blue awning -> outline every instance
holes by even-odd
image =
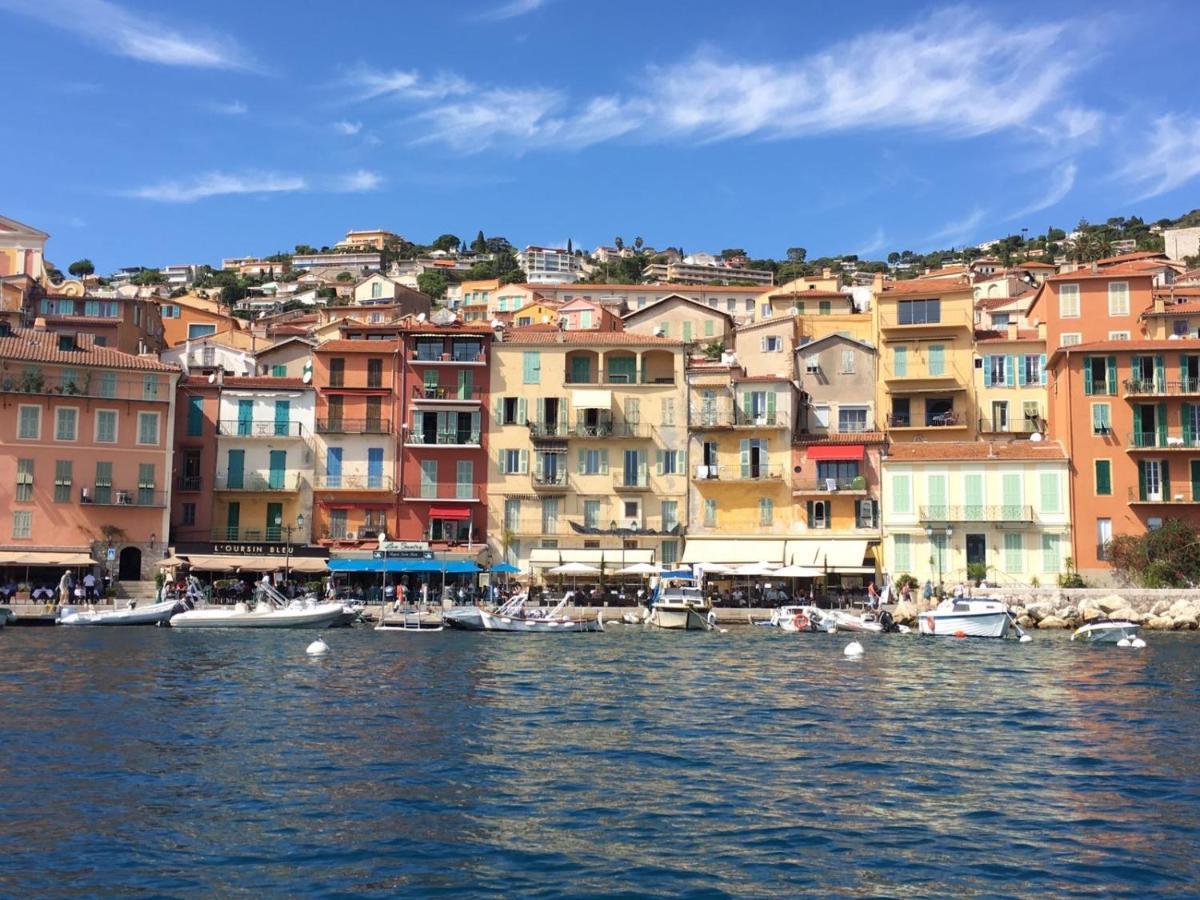
[[[481,570],[474,562],[461,560],[395,559],[331,559],[328,563],[329,568],[333,573],[346,572],[371,572],[380,573],[384,572],[399,573],[428,572],[452,574],[476,574]]]

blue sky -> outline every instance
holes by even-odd
[[[840,4],[675,2],[590,4],[573,0],[460,0],[456,4],[97,0],[0,0],[0,77],[10,88],[0,212],[51,232],[50,258],[61,266],[87,254],[103,272],[122,265],[196,262],[334,242],[349,228],[386,227],[420,241],[445,232],[503,234],[517,243],[610,243],[614,235],[695,250],[742,246],[755,255],[782,256],[790,245],[822,253],[928,249],[1122,214],[1156,218],[1200,207],[1200,98],[1193,71],[1200,13],[1172,2],[938,5],[866,1]]]

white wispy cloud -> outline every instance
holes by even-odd
[[[244,103],[236,100],[228,102],[214,101],[204,104],[204,107],[215,114],[235,116],[243,115],[248,112],[248,106]]]
[[[208,172],[183,180],[166,180],[124,192],[128,196],[157,202],[174,203],[189,203],[216,196],[258,194],[301,191],[308,189],[308,180],[299,176],[268,172],[252,172],[238,173]]]
[[[858,256],[869,257],[888,247],[888,241],[886,233],[882,226],[879,226],[868,241],[857,249]]]
[[[336,192],[349,193],[357,193],[368,192],[376,189],[382,185],[383,179],[376,173],[363,169],[334,177],[329,183],[329,190]]]
[[[1159,117],[1145,141],[1119,170],[1118,177],[1142,191],[1138,199],[1150,198],[1180,188],[1200,175],[1200,119],[1168,114]]]
[[[962,218],[947,223],[940,230],[928,236],[922,243],[929,245],[947,245],[954,246],[965,242],[973,236],[976,228],[984,221],[987,215],[987,210],[976,208]]]
[[[684,61],[648,68],[634,92],[578,97],[548,87],[476,86],[454,75],[440,74],[427,80],[418,71],[355,70],[353,82],[362,100],[387,95],[416,104],[415,116],[429,127],[419,141],[440,141],[460,151],[481,150],[500,143],[518,152],[531,148],[587,146],[634,134],[642,141],[715,141],[736,138],[797,138],[854,130],[897,130],[935,133],[947,137],[969,137],[1011,129],[1030,129],[1069,98],[1068,84],[1093,60],[1091,31],[1067,21],[1022,26],[987,17],[983,12],[957,7],[934,14],[905,28],[872,31],[793,61],[740,61],[717,49],[703,49]],[[1061,130],[1081,135],[1096,127],[1098,114],[1072,106]],[[438,100],[437,108],[420,109],[420,100]]]
[[[479,18],[488,21],[499,21],[519,17],[533,12],[547,5],[551,0],[511,0],[479,14]]]
[[[228,36],[209,33],[191,26],[185,29],[169,25],[156,18],[132,12],[109,0],[0,0],[0,10],[27,16],[72,33],[108,52],[140,61],[176,66],[224,69],[256,69],[256,64],[252,57]]]
[[[336,121],[333,126],[335,130],[344,135],[351,136],[357,135],[362,130],[362,123],[357,121],[353,122],[349,121]]]
[[[1016,219],[1051,207],[1062,201],[1071,191],[1075,185],[1077,174],[1077,165],[1072,161],[1068,161],[1055,169],[1045,193],[1036,200],[1011,215],[1008,219]]]

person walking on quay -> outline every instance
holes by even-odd
[[[931,601],[933,594],[933,588],[931,580],[927,579],[927,580],[922,590],[922,596],[927,605]]]
[[[58,587],[58,602],[61,606],[70,604],[73,592],[74,580],[71,574],[70,570],[65,570],[63,575],[60,580]]]
[[[96,578],[90,570],[83,578],[83,583],[85,590],[86,597],[89,601],[93,601],[97,598],[96,587]]]

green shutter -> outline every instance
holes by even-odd
[[[1094,464],[1095,466],[1095,491],[1098,496],[1112,495],[1111,464],[1110,460],[1096,460]]]
[[[741,477],[745,478],[749,476],[750,470],[750,439],[742,439],[740,442],[740,459]]]
[[[928,374],[931,376],[940,376],[944,374],[945,368],[944,347],[941,345],[930,345],[928,349]]]
[[[893,363],[894,375],[897,377],[903,377],[907,376],[907,347],[903,346],[898,346],[893,349]]]
[[[1166,379],[1165,366],[1165,358],[1161,355],[1155,355],[1154,360],[1155,384],[1156,390],[1165,390]]]
[[[1092,361],[1090,357],[1085,357],[1083,369],[1084,379],[1084,391],[1085,395],[1094,395],[1093,370]]]
[[[809,528],[813,528],[815,523],[814,512],[814,501],[806,501],[807,513],[807,524]]]
[[[1145,461],[1139,460],[1137,464],[1138,470],[1138,482],[1139,500],[1144,501],[1147,499],[1147,489],[1146,480]]]
[[[1043,385],[1047,384],[1046,358],[1046,354],[1040,354],[1039,359],[1039,376],[1040,384]]]
[[[1014,386],[1016,377],[1016,373],[1019,368],[1019,357],[1015,355],[1009,355],[1006,361],[1006,384],[1010,387]]]
[[[1190,463],[1191,489],[1191,499],[1193,502],[1200,497],[1200,460],[1192,460]]]
[[[1021,497],[1021,487],[1022,475],[1015,473],[1004,473],[1002,477],[1002,494],[1005,519],[1014,519],[1020,515]]]
[[[1185,445],[1191,446],[1193,439],[1193,435],[1190,408],[1190,404],[1186,403],[1181,403],[1180,409],[1181,415],[1181,424],[1182,434]]]
[[[1163,499],[1168,501],[1172,499],[1170,482],[1169,467],[1169,461],[1164,459],[1160,465],[1160,473],[1162,488],[1162,495]]]
[[[927,475],[926,486],[927,498],[929,506],[929,514],[931,518],[941,519],[946,517],[946,481],[944,475]]]
[[[1167,404],[1164,402],[1158,403],[1157,414],[1158,447],[1163,447],[1167,446]]]
[[[1117,364],[1117,356],[1110,356],[1106,358],[1107,385],[1107,394],[1112,395],[1117,395],[1117,379],[1118,375]]]
[[[600,474],[605,475],[609,474],[609,457],[607,449],[601,449],[600,454]]]
[[[983,501],[983,476],[979,474],[969,474],[964,476],[965,518],[974,521],[982,520],[984,516]]]
[[[774,424],[776,413],[776,394],[774,390],[771,390],[766,393],[766,411],[768,424]]]

